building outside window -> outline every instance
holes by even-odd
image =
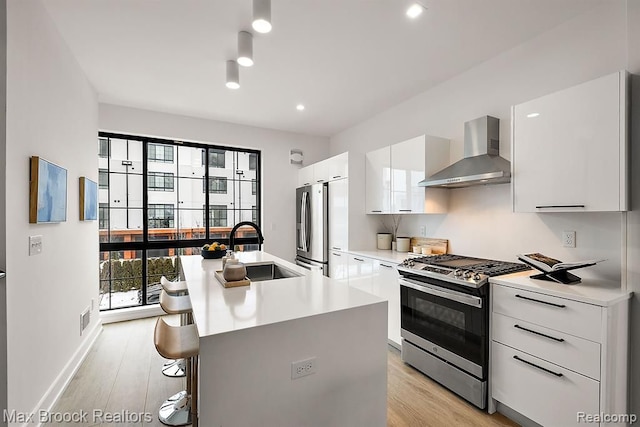
[[[213,241],[228,244],[229,233],[235,224],[250,219],[259,224],[260,212],[260,155],[257,151],[187,142],[178,144],[171,140],[149,139],[145,137],[100,133],[99,173],[100,293],[100,311],[158,303],[160,290],[159,279],[164,275],[170,280],[180,279],[180,255],[199,255],[202,246]],[[249,227],[241,227],[236,235],[236,244],[245,250],[257,249],[259,245],[254,245],[255,231]],[[207,183],[210,191],[206,193]]]
[[[226,151],[224,150],[212,149],[208,149],[209,167],[225,169],[226,159]],[[205,154],[203,151],[202,158],[202,165],[205,165]]]
[[[98,213],[99,223],[99,229],[108,229],[109,225],[109,214],[108,203],[99,203],[99,209]]]
[[[209,192],[216,194],[227,194],[227,177],[209,177]],[[204,180],[203,182],[203,192],[205,192],[207,188],[204,188]]]
[[[174,191],[174,173],[158,172],[149,172],[148,177],[148,189],[151,191]]]
[[[108,169],[99,169],[99,188],[102,189],[108,189],[109,185],[108,178]]]
[[[149,224],[149,228],[174,228],[174,205],[170,204],[150,204],[148,212]]]
[[[174,147],[168,145],[148,143],[148,160],[157,162],[161,162],[172,163],[174,160]]]
[[[99,138],[99,157],[106,158],[108,158],[110,150],[109,149],[109,140],[106,138]]]

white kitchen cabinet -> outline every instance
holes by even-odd
[[[349,215],[349,178],[336,180],[328,182],[328,218],[328,238],[329,250],[344,251],[348,249]]]
[[[518,212],[624,211],[628,209],[627,171],[627,73],[623,71],[609,75],[514,106],[512,112],[513,210]]]
[[[374,260],[373,273],[373,286],[372,293],[384,299],[388,300],[388,339],[390,344],[399,349],[401,348],[400,323],[400,295],[399,274],[394,263],[378,260]]]
[[[298,179],[298,187],[319,183],[327,182],[348,177],[348,152],[343,153],[302,168],[299,170]]]
[[[314,164],[301,168],[298,172],[298,187],[306,186],[315,183],[314,178]]]
[[[343,153],[332,157],[333,158],[328,159],[328,163],[326,169],[326,177],[328,181],[338,180],[349,177],[349,160],[348,151]]]
[[[349,279],[349,254],[339,251],[329,250],[329,277],[333,279],[347,284]]]
[[[546,426],[559,426],[582,425],[577,413],[594,414],[627,414],[627,374],[629,294],[623,290],[603,289],[599,283],[582,283],[579,294],[565,285],[532,280],[524,276],[509,279],[491,278],[491,306],[490,393],[489,411],[494,412],[496,400],[539,424]],[[595,425],[623,425],[603,423]]]
[[[349,254],[348,261],[348,268],[349,286],[369,293],[373,293],[373,275],[374,263],[373,259],[365,257],[359,255]]]
[[[370,152],[366,154],[366,213],[390,213],[397,214],[420,213],[443,213],[447,211],[449,194],[446,189],[428,188],[418,186],[419,181],[449,165],[449,140],[440,138],[422,135],[415,138]]]
[[[366,153],[365,176],[365,185],[366,189],[365,198],[365,207],[366,213],[391,213],[391,148],[388,146],[377,150]]]

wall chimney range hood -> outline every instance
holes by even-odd
[[[485,116],[464,123],[464,158],[420,182],[418,185],[426,187],[457,188],[479,185],[510,183],[511,169],[510,162],[499,155],[499,119],[491,116]]]

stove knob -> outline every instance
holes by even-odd
[[[458,269],[457,268],[454,272],[454,276],[457,277],[458,277],[462,276],[463,272],[462,270]]]
[[[477,281],[481,280],[481,277],[479,273],[476,273],[473,275],[473,279]]]
[[[467,279],[471,278],[472,274],[472,272],[470,271],[465,271],[464,274],[464,278]]]

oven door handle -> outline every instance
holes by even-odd
[[[426,283],[418,282],[406,279],[399,279],[400,285],[408,287],[418,291],[458,302],[467,305],[478,308],[482,308],[482,299],[478,297],[447,289],[447,288],[433,286]]]

